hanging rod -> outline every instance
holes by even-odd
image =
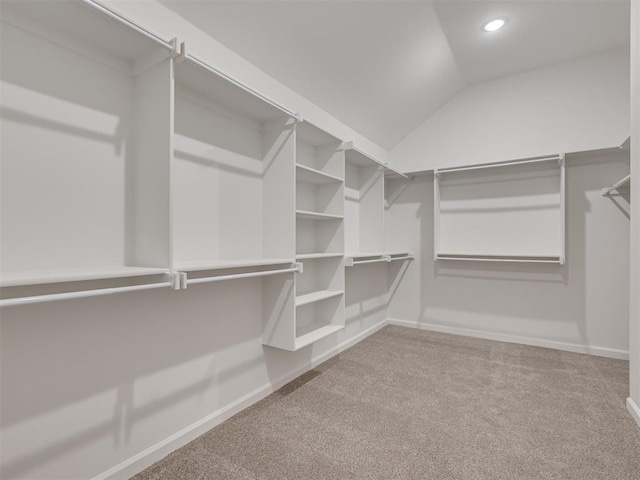
[[[390,257],[386,260],[389,262],[390,262],[398,260],[411,260],[415,258],[413,254],[410,254],[408,255],[396,257]]]
[[[437,254],[435,257],[436,260],[459,261],[493,262],[525,263],[565,264],[563,257],[543,257],[539,258],[526,256],[514,256],[510,257],[504,256],[491,256],[469,255],[455,255]]]
[[[231,280],[267,276],[288,273],[302,273],[303,270],[302,263],[295,262],[292,267],[285,269],[271,270],[237,274],[189,279],[186,280],[185,284],[188,285],[213,282]]]
[[[631,176],[630,174],[620,180],[610,187],[604,188],[602,190],[602,195],[605,196],[609,195],[614,191],[630,182],[631,180]]]
[[[176,289],[176,281],[172,273],[166,275],[172,279],[168,281],[150,284],[138,285],[91,290],[70,292],[55,294],[49,294],[0,300],[0,307],[5,307],[40,303],[54,301],[92,297],[110,295],[121,293],[164,288],[169,288]]]
[[[453,172],[473,170],[507,166],[535,163],[551,161],[556,161],[560,162],[564,161],[565,155],[563,154],[559,154],[554,156],[519,160],[513,160],[501,162],[497,162],[460,167],[456,167],[437,169],[434,170],[434,174],[437,175],[441,173],[448,173]]]
[[[281,111],[290,117],[298,120],[301,118],[299,114],[294,113],[284,107],[256,90],[240,82],[229,75],[198,58],[191,54],[187,53],[185,57],[187,58],[199,67],[219,77],[224,79],[244,91],[260,99],[266,103]]]
[[[98,3],[94,0],[79,0],[79,2],[90,8],[91,8],[130,28],[152,40],[163,45],[170,50],[172,49],[172,45],[170,41],[167,41],[147,30],[140,25],[121,15]]]
[[[367,260],[358,261],[351,257],[347,257],[347,261],[344,265],[348,267],[363,264],[376,263],[385,262],[389,263],[393,261],[400,260],[405,260],[414,259],[414,255],[412,254],[397,257],[393,257],[390,255],[383,255],[379,258]]]

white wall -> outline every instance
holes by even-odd
[[[637,187],[640,183],[640,1],[631,2],[631,24],[632,30],[631,53],[632,96],[631,103],[631,134],[632,138],[631,149],[631,159],[632,181],[632,201],[634,205],[631,222],[632,231],[631,242],[631,304],[630,327],[630,347],[631,351],[630,366],[630,410],[634,411],[636,420],[640,426],[640,211],[638,207],[640,203],[640,191]]]
[[[396,146],[391,153],[391,164],[403,171],[418,171],[448,166],[472,164],[558,153],[575,152],[619,146],[629,135],[629,51],[625,49],[597,55],[558,65],[532,71],[466,88],[440,109]]]
[[[433,179],[431,175],[420,176],[409,184],[394,180],[387,192],[388,209],[387,224],[388,242],[392,245],[409,237],[417,257],[394,292],[389,308],[389,317],[416,326],[457,333],[476,335],[620,357],[625,357],[628,349],[629,196],[609,198],[601,196],[601,188],[618,180],[628,173],[628,153],[613,151],[605,154],[588,154],[570,157],[567,162],[567,265],[525,264],[500,264],[433,260]]]

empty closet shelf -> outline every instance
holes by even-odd
[[[345,255],[342,253],[308,253],[304,254],[297,254],[296,257],[297,260],[309,260],[313,259],[334,258],[339,258]]]
[[[469,261],[492,262],[534,263],[564,264],[564,258],[560,256],[525,255],[494,255],[472,254],[450,254],[440,253],[436,255],[436,260],[450,260]]]
[[[0,274],[0,287],[6,287],[71,282],[133,277],[139,276],[162,275],[168,271],[168,268],[139,267],[116,266],[114,267],[98,267],[51,270],[26,271],[4,272]]]
[[[174,265],[174,270],[187,272],[192,271],[199,271],[225,269],[240,268],[289,264],[294,263],[294,260],[281,258],[246,258],[248,259],[224,260],[209,260],[178,262]]]
[[[338,177],[301,164],[296,164],[297,182],[320,185],[318,184],[337,183],[342,183],[344,180]]]
[[[297,350],[314,343],[344,328],[344,326],[328,325],[323,327],[319,328],[301,336],[297,337],[295,340],[295,346],[294,350]]]
[[[323,213],[312,212],[310,211],[296,210],[296,214],[298,218],[313,220],[342,220],[343,216],[331,214]]]
[[[295,301],[296,308],[297,307],[317,302],[342,295],[343,295],[343,291],[322,290],[296,296]]]

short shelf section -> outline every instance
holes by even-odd
[[[195,261],[190,261],[180,262],[174,265],[174,270],[187,272],[192,271],[199,271],[225,269],[242,268],[264,266],[268,266],[293,263],[293,259],[271,258],[251,258],[249,259],[225,260]]]
[[[324,300],[344,294],[344,292],[342,291],[322,290],[296,296],[295,303],[296,307],[297,307]]]
[[[310,253],[306,254],[300,254],[296,255],[296,260],[310,260],[314,259],[335,258],[342,257],[345,255],[342,253]]]
[[[334,325],[328,325],[317,329],[296,338],[295,341],[295,351],[314,343],[344,328],[344,326]]]
[[[338,177],[301,164],[296,164],[296,178],[298,182],[310,184],[319,185],[330,183],[343,183],[343,179]]]
[[[313,220],[342,220],[344,216],[331,214],[322,213],[307,211],[300,210],[296,210],[296,214],[298,218]]]

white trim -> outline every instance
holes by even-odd
[[[119,478],[126,479],[138,473],[162,458],[230,418],[234,415],[254,404],[315,367],[378,331],[388,323],[386,319],[352,337],[327,351],[312,358],[308,364],[272,382],[266,384],[256,389],[235,401],[221,408],[143,451],[93,478],[92,480],[103,480]]]
[[[626,402],[628,411],[629,411],[632,417],[638,425],[640,428],[640,407],[633,401],[631,397],[628,397]]]
[[[394,319],[388,319],[388,324],[399,326],[451,334],[498,341],[510,343],[514,343],[554,349],[576,353],[588,354],[596,356],[618,359],[629,360],[629,351],[608,348],[583,345],[511,335],[481,331],[463,328],[425,323],[419,322]]]

